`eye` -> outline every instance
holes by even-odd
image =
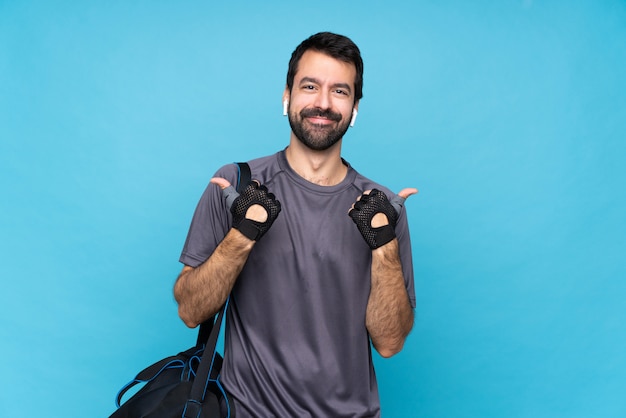
[[[336,93],[340,95],[346,95],[347,97],[348,93],[348,92],[342,89],[339,89],[335,90],[335,94]]]

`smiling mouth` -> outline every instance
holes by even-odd
[[[329,125],[335,122],[331,119],[327,118],[318,116],[312,116],[314,117],[309,117],[305,118],[312,124],[317,125]]]
[[[330,110],[324,110],[317,108],[313,109],[306,109],[302,110],[300,114],[303,119],[307,119],[311,123],[318,125],[327,125],[333,122],[340,122],[342,117],[340,113],[336,113]]]

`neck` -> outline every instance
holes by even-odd
[[[347,174],[347,168],[343,163],[341,156],[341,141],[324,151],[315,151],[305,146],[296,138],[292,136],[289,147],[286,150],[286,157],[290,166],[295,172],[306,180],[312,183],[324,186],[332,186],[341,183]]]

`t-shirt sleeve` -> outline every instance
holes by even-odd
[[[184,264],[195,268],[206,261],[226,235],[232,222],[230,212],[225,203],[221,188],[214,184],[209,183],[197,204],[179,261]],[[233,164],[222,167],[213,177],[224,177],[236,187],[237,173],[237,166]]]

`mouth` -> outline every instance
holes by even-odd
[[[300,114],[302,118],[307,120],[309,123],[320,126],[326,126],[341,121],[341,114],[334,112],[330,110],[312,109],[303,109]]]
[[[324,117],[319,116],[315,116],[313,117],[309,117],[305,118],[312,124],[317,125],[329,125],[334,123],[336,122],[332,120]]]

